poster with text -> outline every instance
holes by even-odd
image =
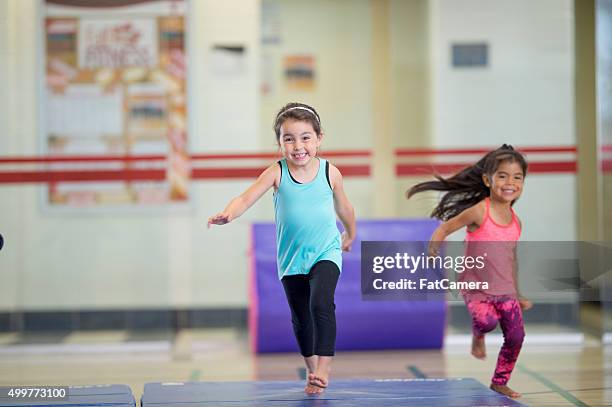
[[[190,165],[187,138],[185,27],[186,3],[182,0],[121,0],[110,2],[103,0],[80,1],[70,0],[46,0],[44,17],[45,55],[42,107],[43,123],[42,127],[43,147],[49,159],[44,165],[58,174],[46,191],[46,202],[49,207],[82,208],[156,206],[187,202],[189,198]]]

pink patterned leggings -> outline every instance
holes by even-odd
[[[517,298],[510,296],[493,296],[487,295],[486,298],[471,298],[466,294],[465,299],[468,310],[472,317],[472,324],[473,334],[478,338],[483,337],[485,333],[492,331],[496,326],[498,321],[503,332],[504,342],[500,350],[495,371],[492,380],[492,384],[502,385],[506,385],[509,380],[520,352],[525,334],[521,308]]]

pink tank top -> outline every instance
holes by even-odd
[[[488,289],[476,290],[470,294],[483,293],[489,295],[516,295],[513,271],[516,243],[520,239],[521,229],[517,216],[511,207],[512,219],[508,225],[497,224],[490,215],[490,199],[486,197],[485,202],[486,209],[484,219],[479,228],[473,231],[467,231],[465,240],[466,244],[466,255],[473,256],[485,256],[485,268],[480,270],[466,270],[460,278],[461,281],[488,281]]]
[[[519,240],[521,232],[520,224],[514,211],[511,207],[512,219],[508,225],[500,225],[493,220],[490,215],[490,199],[485,197],[485,207],[486,207],[484,220],[478,229],[471,231],[467,230],[465,241],[486,241],[491,242],[496,241],[515,242]]]

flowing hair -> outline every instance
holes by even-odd
[[[483,175],[492,176],[502,162],[516,162],[521,166],[524,177],[527,173],[527,163],[522,154],[515,150],[511,145],[504,144],[500,147],[488,153],[473,165],[462,170],[449,178],[445,178],[438,174],[434,174],[436,180],[421,182],[411,187],[406,193],[407,200],[417,193],[428,191],[447,191],[429,216],[445,221],[454,217],[490,195],[490,191],[484,182]]]

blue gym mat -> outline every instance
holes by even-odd
[[[62,406],[69,407],[95,407],[99,406],[120,407],[136,407],[135,399],[130,388],[126,385],[95,385],[93,386],[74,386],[68,388],[68,400],[32,400],[16,399],[9,397],[4,393],[0,398],[0,407],[17,406],[22,407],[26,406],[37,407],[51,406],[56,407]],[[26,388],[31,387],[36,388],[36,386],[16,386],[16,388]]]
[[[492,391],[475,379],[465,378],[455,379],[392,379],[370,380],[334,380],[322,394],[311,396],[304,394],[304,381],[248,382],[197,382],[175,383],[146,383],[141,401],[141,407],[169,407],[183,406],[188,407],[233,406],[266,407],[272,406],[337,407],[360,406],[379,407],[413,406],[438,407],[499,406],[524,406],[518,402]]]

